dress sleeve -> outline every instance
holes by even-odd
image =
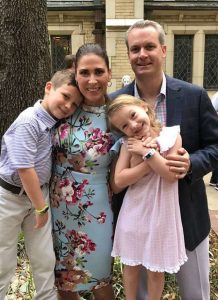
[[[110,157],[114,157],[118,155],[120,151],[121,146],[124,142],[124,138],[122,137],[120,137],[114,144],[111,148],[109,152],[109,154],[112,156]]]
[[[160,148],[160,153],[163,153],[167,151],[174,146],[175,143],[178,135],[180,132],[180,126],[178,125],[170,127],[163,127],[163,128],[160,133],[160,134],[157,138],[157,143],[159,144]]]

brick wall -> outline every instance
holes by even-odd
[[[122,87],[121,80],[123,75],[130,75],[132,80],[134,79],[134,75],[131,69],[130,64],[128,59],[126,46],[123,38],[120,38],[116,40],[116,56],[113,56],[111,60],[112,68],[112,79],[115,80],[116,80],[116,89],[120,88]]]
[[[133,18],[135,13],[134,8],[134,1],[132,0],[116,0],[115,3],[115,17],[119,19],[126,19]]]

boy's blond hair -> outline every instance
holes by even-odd
[[[110,129],[119,132],[121,131],[113,125],[111,121],[111,118],[113,114],[118,112],[121,108],[126,107],[124,106],[135,105],[144,108],[150,120],[150,125],[153,130],[157,133],[159,133],[161,128],[161,124],[160,123],[155,117],[155,113],[149,104],[142,100],[130,95],[124,94],[123,94],[110,101],[107,107],[107,111],[108,125]]]
[[[53,85],[54,89],[56,89],[60,87],[65,84],[70,85],[71,85],[78,88],[75,78],[75,74],[72,70],[68,69],[65,69],[63,70],[58,71],[52,76],[51,80],[50,80]]]

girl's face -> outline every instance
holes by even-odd
[[[127,136],[130,137],[138,137],[138,138],[151,136],[150,135],[150,120],[146,112],[145,108],[135,105],[126,105],[121,108],[110,117],[110,120],[113,125]]]
[[[77,63],[76,78],[80,90],[84,97],[85,104],[92,106],[99,106],[105,104],[105,96],[107,92],[107,87],[108,83],[111,79],[111,73],[108,69],[106,64],[103,58],[94,54],[88,54],[81,57]]]

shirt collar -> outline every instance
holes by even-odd
[[[36,113],[39,118],[49,130],[50,129],[57,123],[57,119],[56,121],[43,107],[42,104],[42,100],[38,100],[34,105],[34,108]]]
[[[158,96],[159,99],[159,95],[163,95],[165,97],[161,97],[161,99],[166,99],[166,77],[163,71],[163,78],[161,86],[160,92]],[[134,96],[138,98],[140,98],[138,88],[135,80],[134,87]]]

